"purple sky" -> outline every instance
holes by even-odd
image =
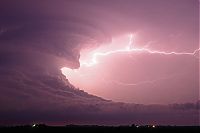
[[[8,0],[0,0],[0,7],[0,119],[0,124],[17,124],[24,123],[43,122],[51,124],[67,124],[65,123],[86,124],[157,124],[198,125],[199,123],[199,53],[199,0],[83,0],[28,0],[20,0],[16,1]],[[91,67],[84,64],[91,63],[94,56],[96,62]],[[65,72],[60,70],[65,67]],[[132,33],[132,41],[130,36]]]

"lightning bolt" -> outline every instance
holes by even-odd
[[[175,51],[169,52],[162,51],[147,49],[149,48],[135,48],[133,44],[133,34],[130,34],[129,36],[129,40],[127,46],[123,47],[124,48],[119,48],[115,50],[111,50],[104,52],[96,51],[93,53],[92,53],[90,57],[91,57],[89,61],[88,59],[87,61],[80,58],[80,68],[78,69],[73,69],[67,68],[65,67],[61,69],[62,73],[67,77],[67,76],[71,76],[75,79],[78,77],[87,76],[81,73],[81,68],[87,67],[91,67],[99,63],[99,57],[103,56],[107,56],[112,54],[121,53],[133,53],[131,52],[143,53],[156,54],[169,56],[167,55],[175,55],[179,56],[182,55],[193,56],[197,58],[200,58],[195,56],[199,54],[200,48],[195,50],[192,52],[173,52]],[[135,83],[126,83],[118,81],[110,80],[109,82],[112,83],[119,85],[126,86],[135,86],[145,84],[151,84],[156,82],[160,80],[165,80],[170,78],[172,77],[164,77],[162,78],[156,79],[143,81]],[[107,79],[106,81],[107,83],[109,81]]]
[[[114,80],[106,81],[104,82],[110,82],[108,83],[116,84],[122,86],[137,86],[145,84],[152,84],[162,80],[166,80],[172,78],[177,77],[181,75],[182,75],[186,74],[184,73],[180,74],[173,74],[165,77],[157,78],[159,79],[147,80],[135,83],[127,83],[119,81]]]
[[[107,52],[97,52],[93,53],[91,60],[89,62],[82,60],[80,60],[80,66],[84,66],[82,65],[89,67],[94,66],[92,65],[98,64],[98,57],[103,56],[105,56],[117,53],[131,52],[135,52],[148,53],[153,54],[170,55],[186,55],[195,56],[196,53],[200,51],[200,48],[195,50],[193,51],[195,52],[169,52],[153,50],[145,48],[134,48],[133,45],[133,34],[130,34],[129,37],[129,41],[128,46],[127,46],[124,48],[115,50],[111,50]],[[197,58],[199,58],[198,56]]]

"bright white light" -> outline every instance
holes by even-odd
[[[36,127],[36,124],[33,124],[32,127]]]
[[[106,56],[111,54],[127,52],[140,52],[152,54],[156,54],[169,55],[195,55],[196,52],[200,50],[200,49],[194,50],[196,51],[189,53],[191,52],[173,52],[175,51],[169,52],[162,51],[147,49],[149,48],[135,48],[133,44],[133,34],[130,34],[129,36],[129,40],[128,45],[127,45],[124,47],[116,49],[115,50],[109,49],[105,52],[101,52],[100,49],[98,52],[98,50],[92,53],[92,57],[91,55],[90,59],[84,60],[86,59],[80,59],[80,65],[83,66],[91,67],[92,66],[98,64],[99,60],[97,59],[101,56]],[[116,45],[117,45],[117,43],[113,43]]]
[[[90,82],[88,81],[86,76],[90,76],[93,74],[98,73],[97,71],[93,71],[96,65],[97,66],[100,62],[101,64],[101,57],[104,57],[104,59],[110,55],[116,54],[119,53],[141,53],[156,54],[168,56],[169,55],[175,55],[180,56],[182,55],[195,56],[196,54],[200,49],[197,49],[193,52],[173,52],[175,51],[170,52],[155,50],[153,50],[149,48],[136,48],[134,42],[135,35],[134,34],[130,34],[128,35],[113,39],[112,43],[105,45],[103,45],[98,48],[91,51],[81,51],[80,64],[80,68],[76,69],[72,69],[68,68],[65,67],[61,69],[62,72],[72,84],[76,86],[82,88],[84,85],[86,89],[89,86]],[[153,83],[159,80],[162,80],[163,78],[159,79],[154,79],[150,81],[144,81],[133,83],[126,83],[118,81],[114,81],[110,79],[110,80],[106,82],[109,82],[120,85],[131,86]],[[103,77],[98,77],[101,78]]]

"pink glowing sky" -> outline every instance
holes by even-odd
[[[128,102],[143,103],[147,104],[154,103],[159,103],[188,102],[196,101],[197,97],[196,93],[198,86],[198,77],[196,76],[197,68],[195,68],[198,63],[199,58],[198,55],[199,50],[198,48],[191,51],[180,51],[158,50],[151,48],[148,44],[143,46],[136,44],[140,34],[135,33],[131,34],[124,34],[120,36],[114,37],[110,43],[100,45],[99,47],[82,49],[80,56],[80,67],[77,69],[71,69],[64,66],[61,70],[68,80],[75,86],[82,89],[91,94],[92,94],[116,101]]]

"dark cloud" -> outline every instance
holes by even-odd
[[[194,109],[199,110],[200,108],[199,109],[200,102],[198,101],[195,103],[190,103],[178,104],[174,104],[170,105],[173,109],[182,110],[187,110],[185,111],[189,110],[193,110]]]
[[[7,49],[4,47],[11,47],[17,49],[19,52],[19,50],[24,53],[27,49],[32,51],[33,52],[38,52],[44,54],[48,54],[51,56],[56,56],[56,57],[78,62],[80,49],[84,46],[89,45],[96,45],[100,42],[104,42],[106,40],[98,39],[98,36],[102,36],[103,34],[97,29],[94,28],[89,25],[84,25],[84,23],[79,23],[81,24],[74,22],[70,23],[66,21],[62,22],[55,22],[47,21],[41,22],[35,21],[37,22],[28,22],[24,24],[22,23],[20,27],[21,28],[11,30],[9,31],[1,32],[1,34],[0,39],[3,44],[2,48]]]
[[[33,52],[38,52],[35,54],[42,54],[49,55],[52,61],[52,64],[56,64],[51,56],[68,61],[75,62],[72,66],[62,60],[62,64],[59,64],[60,69],[62,65],[73,67],[79,67],[79,53],[81,48],[86,47],[96,46],[100,43],[106,42],[110,41],[110,38],[105,31],[101,29],[98,24],[82,16],[81,12],[77,10],[80,14],[75,13],[70,10],[73,5],[77,5],[73,8],[79,9],[80,5],[70,1],[69,2],[59,1],[56,5],[60,5],[62,7],[55,7],[51,9],[50,7],[55,5],[52,1],[45,2],[35,1],[36,2],[30,1],[20,1],[15,3],[8,1],[2,1],[3,5],[7,7],[1,7],[1,11],[0,15],[2,19],[0,23],[0,42],[4,45],[1,45],[1,49],[16,49],[23,53],[29,50]],[[47,4],[50,6],[49,8],[45,5]],[[62,2],[64,2],[64,7]],[[62,11],[66,9],[63,13]]]
[[[179,125],[198,125],[198,111],[200,110],[194,109],[190,109],[192,108],[181,110],[183,109],[174,109],[170,106],[156,105],[137,105],[131,104],[133,105],[126,104],[122,105],[117,103],[106,102],[108,103],[102,103],[98,105],[94,105],[90,104],[91,105],[78,104],[78,106],[71,106],[67,105],[62,108],[53,103],[54,108],[49,108],[41,110],[36,107],[35,109],[31,109],[12,111],[1,111],[1,123],[5,124],[8,123],[27,123],[44,122],[48,124],[62,124],[60,125],[69,124],[74,124],[72,123],[81,124],[101,124],[105,125],[106,124],[110,125],[131,124],[135,123],[136,124],[146,124]],[[182,105],[177,104],[172,106],[182,106]]]
[[[0,39],[1,43],[6,43],[5,45],[1,45],[1,49],[9,44],[12,47],[20,46],[16,49],[25,49],[21,46],[30,47],[34,50],[60,57],[65,58],[76,62],[76,68],[78,65],[79,53],[81,48],[95,46],[103,42],[107,42],[111,40],[111,36],[121,34],[124,32],[140,32],[145,38],[139,41],[139,45],[145,45],[151,41],[156,42],[151,44],[152,48],[164,49],[161,45],[166,43],[169,47],[174,46],[173,50],[177,48],[182,48],[182,50],[188,49],[188,43],[195,44],[198,42],[198,30],[193,30],[198,28],[196,23],[195,14],[199,7],[195,6],[194,11],[189,10],[190,6],[194,5],[196,1],[189,2],[186,0],[182,1],[182,4],[174,4],[174,3],[179,3],[179,0],[169,2],[154,0],[157,5],[155,9],[152,2],[143,0],[141,1],[129,1],[124,2],[120,0],[117,0],[115,5],[112,1],[88,1],[84,2],[78,1],[62,1],[64,0],[56,1],[52,0],[48,1],[29,1],[21,0],[16,2],[3,0],[1,5],[0,14],[1,18],[0,27]],[[187,12],[191,18],[181,17],[176,17],[176,15],[185,15],[181,13],[183,9],[189,11]],[[177,26],[175,31],[171,31],[175,27],[169,27],[172,23]],[[191,27],[183,26],[191,23],[195,23]],[[189,38],[188,35],[195,36],[187,40],[182,38]],[[190,51],[197,47],[192,45]],[[167,15],[163,15],[168,13],[173,14],[173,16]],[[159,19],[161,15],[163,19]],[[179,45],[181,43],[181,47],[175,45]],[[179,42],[175,41],[173,40],[179,40]],[[185,6],[189,4],[189,7]],[[134,4],[134,7],[130,6]],[[179,36],[180,38],[175,38]]]

